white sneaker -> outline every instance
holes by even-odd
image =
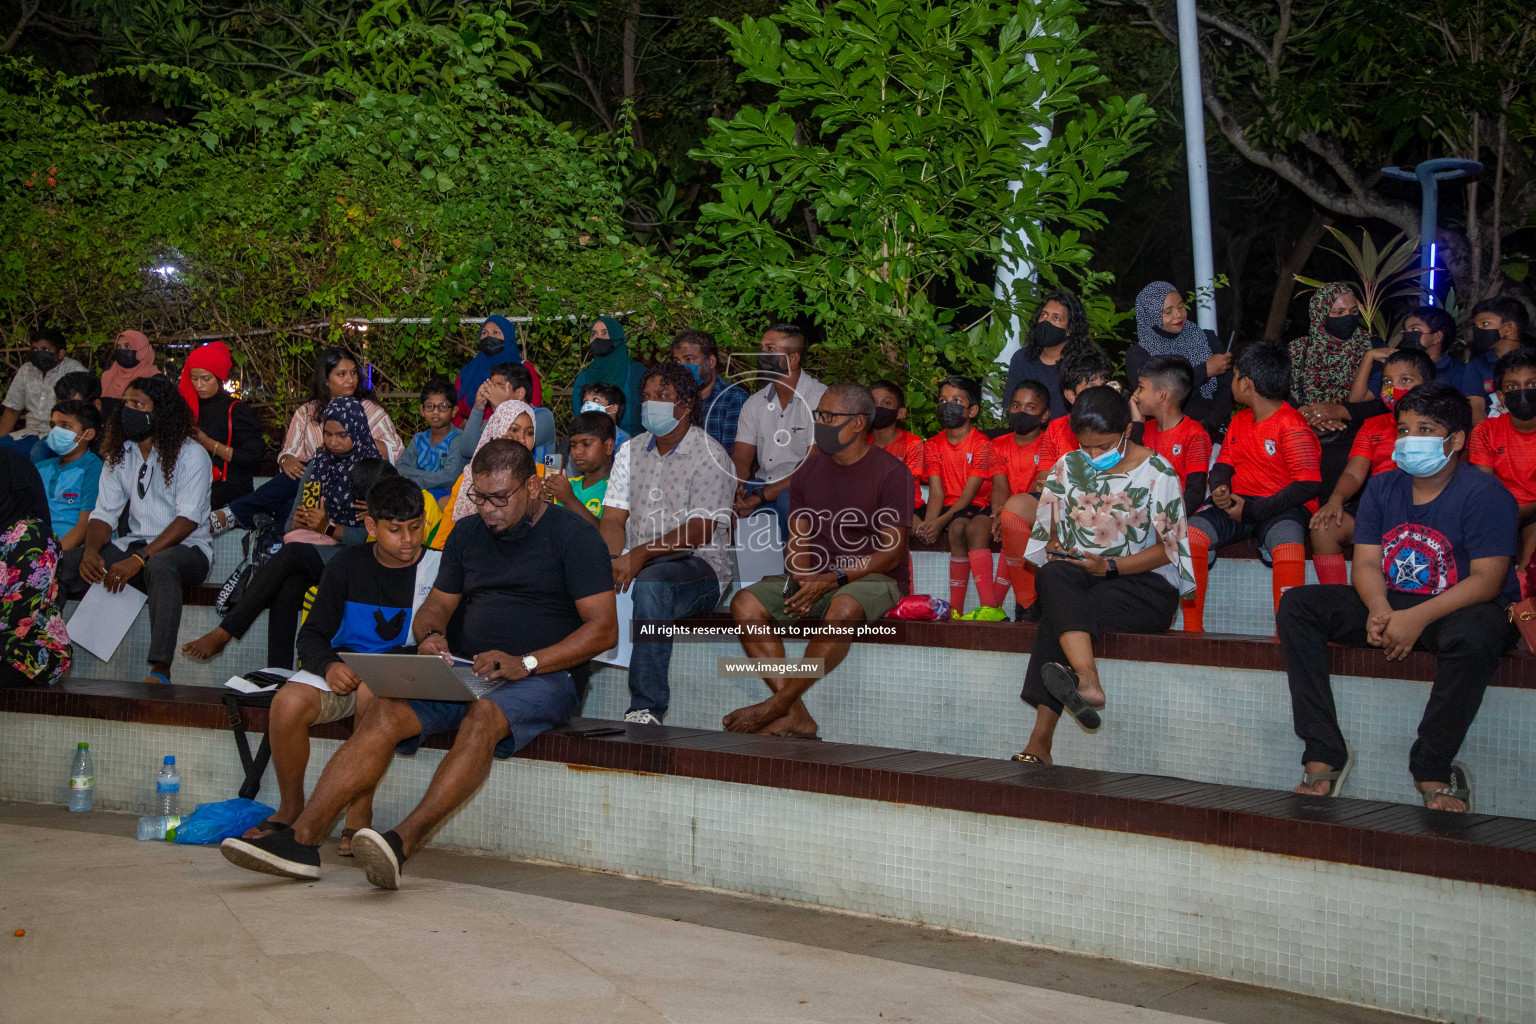
[[[624,721],[629,724],[662,725],[662,721],[649,710],[637,710],[628,712],[625,716]]]

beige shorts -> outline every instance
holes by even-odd
[[[316,721],[317,724],[324,724],[353,716],[356,709],[356,694],[339,695],[329,691],[320,691],[321,701],[321,707],[320,714]]]

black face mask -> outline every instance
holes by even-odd
[[[1360,322],[1360,317],[1357,313],[1344,316],[1326,316],[1325,321],[1327,333],[1335,338],[1343,340],[1351,337]]]
[[[897,409],[877,407],[872,418],[872,430],[883,430],[895,425],[897,418]]]
[[[614,348],[614,342],[612,338],[604,337],[592,338],[589,347],[592,354],[598,357],[605,356],[611,353]]]
[[[1067,338],[1067,330],[1049,321],[1036,321],[1033,329],[1034,337],[1039,346],[1043,348],[1053,348],[1065,342]]]
[[[1510,414],[1516,419],[1525,420],[1536,418],[1536,389],[1524,389],[1503,393],[1501,397]]]
[[[1418,350],[1422,351],[1424,349],[1423,340],[1424,331],[1406,331],[1402,333],[1399,345],[1399,349],[1410,350]]]
[[[30,361],[40,371],[47,374],[59,361],[57,356],[51,351],[45,350],[33,350],[30,356]]]
[[[834,456],[846,448],[853,440],[844,441],[839,437],[844,424],[825,424],[818,422],[813,425],[813,433],[816,446],[822,452],[830,456]]]
[[[124,435],[127,440],[133,442],[141,442],[151,435],[154,422],[153,414],[125,406],[121,410],[121,421]]]
[[[115,350],[114,355],[114,361],[119,367],[131,369],[139,364],[139,357],[137,352],[131,349],[124,349],[120,348]]]
[[[966,419],[967,406],[960,402],[953,401],[951,402],[942,402],[938,408],[938,418],[941,425],[946,429],[954,429],[963,425]]]
[[[1025,434],[1042,426],[1045,418],[1043,414],[1031,414],[1023,412],[1009,412],[1008,417],[1008,422],[1011,430],[1016,434]]]
[[[757,356],[757,367],[759,372],[768,375],[787,378],[789,374],[789,357],[787,353],[762,352]]]
[[[487,335],[479,338],[479,350],[488,356],[494,356],[500,354],[505,346],[505,339]]]
[[[1496,328],[1475,328],[1472,332],[1471,347],[1474,352],[1480,354],[1492,349],[1500,341],[1500,330]]]

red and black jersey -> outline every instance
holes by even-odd
[[[1490,419],[1486,419],[1475,427],[1468,444],[1468,457],[1471,465],[1492,467],[1494,475],[1513,495],[1520,505],[1536,503],[1536,433],[1523,433],[1516,428],[1508,414]]]
[[[1351,446],[1349,457],[1365,457],[1370,463],[1370,475],[1374,476],[1396,468],[1393,456],[1397,435],[1396,414],[1389,412],[1366,419],[1361,425]]]
[[[989,506],[992,488],[991,477],[997,471],[996,458],[991,441],[980,431],[973,428],[959,445],[951,444],[943,431],[924,442],[927,477],[939,476],[943,488],[945,507],[953,505],[964,489],[967,479],[978,476],[983,483],[971,503],[983,507]]]
[[[905,430],[899,429],[895,439],[888,445],[883,447],[885,451],[902,460],[912,474],[915,482],[914,509],[924,504],[922,497],[921,482],[927,479],[925,443],[919,436]],[[869,441],[873,444],[873,434]]]
[[[1217,460],[1217,464],[1231,466],[1233,470],[1232,492],[1245,497],[1270,497],[1296,482],[1321,482],[1320,467],[1321,446],[1317,437],[1295,409],[1287,403],[1260,422],[1256,422],[1252,409],[1244,409],[1234,416]],[[1315,513],[1318,502],[1314,500],[1306,504]]]
[[[998,463],[995,473],[1006,473],[1010,495],[1035,491],[1035,483],[1042,468],[1049,468],[1049,464],[1043,463],[1041,454],[1045,444],[1045,431],[1041,431],[1034,441],[1024,445],[1019,444],[1014,434],[1010,432],[993,439],[992,444]]]
[[[1144,424],[1142,444],[1162,456],[1178,474],[1181,487],[1185,486],[1191,474],[1209,473],[1212,446],[1210,436],[1204,427],[1186,415],[1173,427],[1163,432],[1155,419],[1149,419]]]

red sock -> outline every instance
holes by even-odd
[[[1030,524],[1015,513],[1005,511],[1001,513],[1002,556],[999,564],[1005,567],[1011,579],[1016,603],[1021,608],[1027,608],[1035,602],[1035,582],[1033,566],[1022,557],[1028,544],[1031,528]]]
[[[1271,551],[1273,563],[1272,574],[1272,586],[1274,606],[1277,612],[1280,599],[1285,591],[1305,584],[1305,548],[1303,544],[1295,543],[1278,545]]]
[[[1336,554],[1330,555],[1313,553],[1313,564],[1320,584],[1343,585],[1348,583],[1347,564],[1343,554]]]
[[[1001,599],[996,595],[995,574],[990,549],[980,549],[969,552],[969,565],[976,584],[979,600],[983,607],[995,607],[1001,604]]]
[[[1188,528],[1188,542],[1190,547],[1196,590],[1195,597],[1183,601],[1183,629],[1187,632],[1203,633],[1203,612],[1206,596],[1209,564],[1208,559],[1210,544],[1209,538],[1199,528],[1192,527]]]
[[[957,616],[963,611],[971,565],[969,559],[957,559],[952,556],[949,563],[950,591],[950,602],[953,614]]]
[[[1005,557],[1000,554],[997,559],[996,570],[993,581],[994,593],[997,600],[997,607],[1001,607],[1006,599],[1011,585],[1011,574],[1007,565]]]

